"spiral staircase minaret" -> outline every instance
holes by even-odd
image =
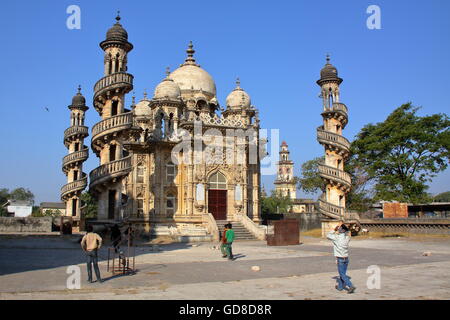
[[[84,145],[84,140],[88,135],[88,128],[84,125],[85,113],[88,109],[85,103],[86,101],[84,97],[81,93],[81,89],[79,86],[78,93],[72,98],[72,104],[68,107],[71,112],[71,125],[64,133],[64,144],[69,152],[62,160],[62,169],[67,177],[67,184],[61,188],[61,199],[66,205],[66,215],[80,219],[81,195],[82,191],[87,187],[87,176],[83,171],[83,162],[87,160],[88,156],[88,147]]]
[[[327,63],[321,71],[321,78],[316,82],[321,88],[321,95],[323,102],[323,125],[317,128],[317,138],[319,143],[324,146],[325,152],[325,162],[319,165],[319,174],[326,184],[325,189],[319,200],[319,204],[318,209],[323,215],[332,220],[348,221],[348,215],[346,212],[346,197],[351,188],[351,177],[348,173],[344,171],[344,162],[348,158],[350,150],[350,142],[341,134],[348,122],[348,111],[346,105],[340,102],[340,90],[339,86],[343,80],[339,78],[337,70],[330,62],[329,56],[327,54]]]
[[[98,200],[98,220],[115,220],[120,219],[120,212],[122,204],[122,198],[125,191],[124,179],[132,169],[131,157],[122,145],[129,137],[129,133],[134,129],[132,111],[125,109],[125,95],[133,89],[133,75],[127,73],[127,55],[134,47],[128,40],[128,33],[120,23],[120,15],[116,17],[117,22],[107,31],[105,40],[101,42],[100,46],[104,52],[104,76],[95,85],[93,103],[102,120],[92,127],[92,133],[91,148],[100,160],[100,166],[91,171],[89,188]]]

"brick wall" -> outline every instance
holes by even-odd
[[[383,203],[383,218],[407,218],[408,216],[408,207],[406,203],[401,203],[395,202],[397,203]]]

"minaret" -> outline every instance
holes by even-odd
[[[326,64],[321,71],[321,78],[316,82],[321,88],[321,96],[323,100],[323,125],[317,129],[317,135],[319,143],[324,146],[325,152],[325,163],[319,165],[319,172],[326,185],[321,198],[319,200],[319,211],[330,219],[340,220],[345,221],[346,217],[345,209],[346,195],[349,191],[351,187],[351,178],[349,174],[344,171],[344,161],[349,155],[350,142],[341,134],[348,122],[347,106],[340,102],[340,90],[339,86],[343,80],[339,78],[337,70],[334,66],[330,64],[330,59],[328,55]],[[322,224],[323,234],[335,225],[331,220]]]
[[[72,104],[67,107],[71,110],[70,120],[70,127],[64,131],[64,143],[69,153],[63,158],[62,165],[62,169],[67,177],[67,184],[62,187],[61,192],[61,200],[66,203],[66,215],[69,216],[80,218],[80,209],[81,205],[80,198],[82,192],[87,185],[87,175],[82,171],[83,162],[87,160],[88,156],[88,147],[84,145],[84,140],[88,135],[88,128],[84,125],[85,113],[88,109],[85,98],[81,93],[81,89],[79,86],[78,93],[72,98]]]
[[[279,157],[279,161],[277,164],[277,177],[274,183],[275,185],[275,190],[278,195],[288,197],[293,200],[296,199],[296,183],[294,177],[294,163],[289,157],[290,151],[289,153],[287,142],[283,141],[280,148]]]
[[[98,219],[107,219],[111,220],[120,219],[121,206],[124,198],[125,183],[122,179],[127,176],[131,169],[131,158],[123,147],[123,141],[127,139],[128,129],[132,128],[132,111],[125,109],[125,95],[133,89],[133,76],[127,72],[127,54],[133,49],[133,45],[128,41],[128,33],[120,23],[121,17],[117,15],[115,24],[107,31],[105,40],[101,42],[100,46],[104,52],[104,76],[94,85],[94,96],[93,105],[103,120],[92,127],[92,140],[91,145],[94,152],[100,159],[100,166],[90,172],[90,189],[98,200]]]

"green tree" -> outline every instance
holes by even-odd
[[[281,196],[274,191],[272,191],[271,196],[267,197],[262,197],[261,202],[261,210],[263,214],[285,213],[289,212],[292,205],[292,200],[287,196]]]
[[[42,217],[43,215],[43,213],[41,211],[39,206],[33,206],[32,208],[32,212],[31,216],[34,217]]]
[[[9,197],[9,199],[14,200],[18,200],[31,201],[33,204],[34,202],[34,194],[28,189],[27,189],[20,187],[21,188],[17,188],[10,192]]]
[[[0,216],[6,216],[7,214],[7,209],[4,207],[3,207],[7,202],[9,198],[9,190],[5,188],[1,188],[0,191]]]
[[[353,167],[365,172],[368,181],[373,183],[374,200],[395,200],[405,202],[417,203],[430,202],[430,197],[426,191],[429,187],[425,184],[438,173],[447,168],[450,156],[450,120],[446,114],[436,114],[429,116],[417,116],[418,108],[412,106],[410,102],[396,109],[382,122],[375,124],[369,124],[363,127],[351,145],[351,157],[349,161]]]
[[[89,192],[83,192],[81,195],[81,203],[82,201],[81,209],[83,213],[83,217],[86,218],[96,218],[97,216],[97,202],[94,196]]]
[[[295,178],[299,189],[308,194],[314,194],[320,191],[324,190],[325,186],[323,179],[319,176],[318,165],[324,162],[324,157],[317,157],[317,158],[307,161],[301,165],[301,176]]]
[[[450,202],[450,191],[448,191],[439,194],[435,196],[433,200],[436,202]]]

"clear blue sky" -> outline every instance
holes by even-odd
[[[341,87],[341,99],[349,108],[349,123],[343,134],[351,140],[366,123],[383,121],[393,109],[408,101],[423,107],[419,114],[449,113],[450,73],[450,1],[382,1],[378,0],[364,1],[194,1],[61,1],[21,1],[2,2],[2,17],[0,21],[2,74],[0,78],[1,102],[0,113],[1,127],[0,187],[14,188],[21,186],[28,188],[36,195],[36,201],[59,201],[59,190],[67,179],[61,170],[61,159],[67,152],[63,144],[63,132],[69,125],[69,105],[79,83],[90,107],[86,123],[90,127],[101,119],[92,106],[93,85],[103,74],[103,54],[98,45],[114,22],[116,11],[120,9],[123,23],[135,48],[129,55],[129,72],[134,75],[136,96],[139,100],[145,87],[150,93],[163,77],[166,65],[173,70],[184,60],[188,40],[194,41],[197,61],[215,78],[220,103],[224,105],[226,96],[234,87],[235,77],[240,76],[242,87],[251,95],[253,104],[259,108],[263,128],[280,128],[281,140],[287,140],[299,175],[301,163],[323,154],[323,148],[316,142],[316,129],[322,120],[319,87],[315,84],[328,52],[344,81]],[[367,7],[372,4],[380,5],[382,30],[370,30],[366,27]],[[71,3],[81,7],[81,30],[70,30],[66,28],[67,8]],[[450,169],[434,179],[429,192],[436,193],[450,190]],[[98,159],[91,153],[85,169],[87,173],[98,165]],[[266,189],[272,189],[273,176],[263,176]],[[90,136],[85,143],[90,146]]]

